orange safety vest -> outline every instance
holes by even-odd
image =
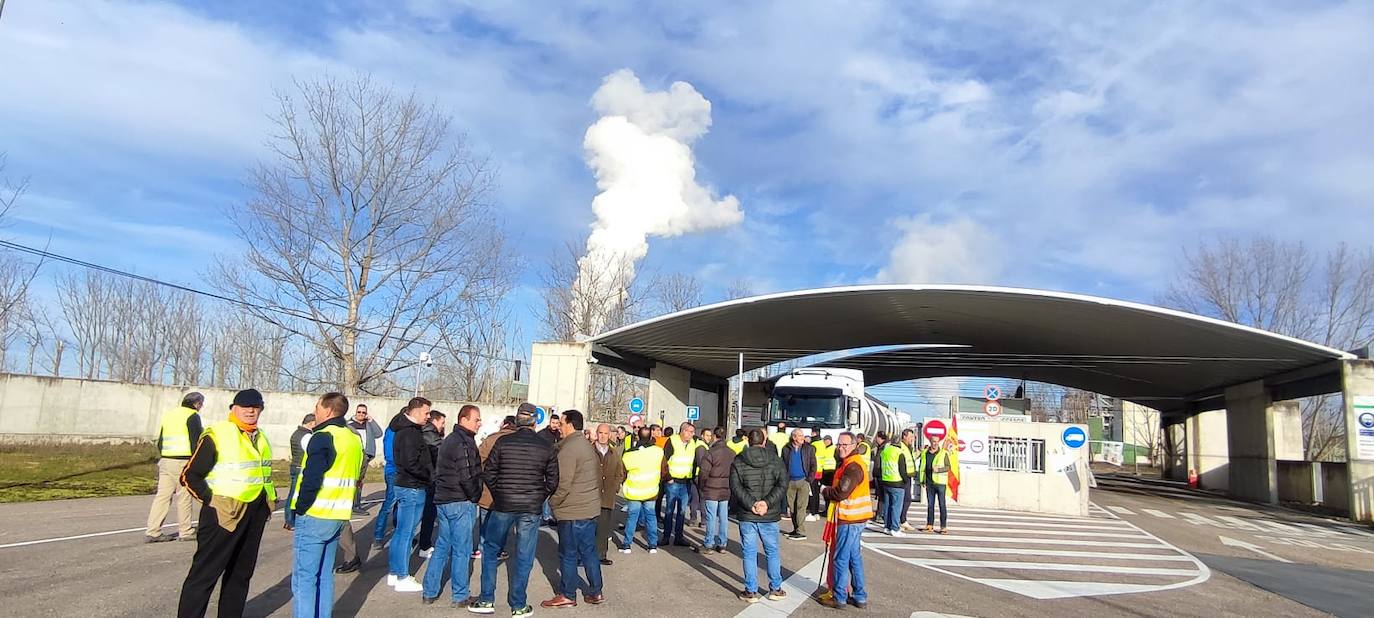
[[[852,524],[868,522],[875,515],[875,507],[870,486],[870,477],[865,456],[855,453],[846,458],[835,473],[832,487],[838,488],[841,480],[849,466],[857,466],[862,474],[862,478],[860,482],[853,490],[849,497],[838,501],[835,505],[835,514],[837,522],[841,524]]]

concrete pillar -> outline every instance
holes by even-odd
[[[1277,470],[1275,458],[1274,407],[1268,390],[1261,380],[1229,388],[1225,390],[1227,436],[1229,459],[1228,463],[1229,491],[1235,497],[1272,504],[1278,502]]]
[[[528,401],[541,406],[551,406],[557,410],[576,409],[589,415],[591,345],[584,343],[561,343],[535,342],[532,348]]]
[[[1342,373],[1348,460],[1347,466],[1349,482],[1348,492],[1350,519],[1359,522],[1374,522],[1374,426],[1374,418],[1368,415],[1374,415],[1374,360],[1349,360],[1344,362]],[[1339,487],[1327,487],[1328,493],[1341,491]]]
[[[650,369],[649,384],[649,393],[646,409],[649,417],[648,422],[661,424],[675,427],[686,420],[686,409],[690,399],[690,370],[663,363],[657,363]]]
[[[1199,413],[1188,419],[1185,424],[1187,441],[1186,446],[1188,469],[1198,472],[1200,486],[1207,489],[1226,490],[1230,488],[1227,414],[1223,409]]]

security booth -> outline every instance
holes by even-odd
[[[1021,422],[1006,420],[967,421],[961,418],[957,425],[959,476],[958,506],[1081,516],[1088,516],[1090,474],[1087,426],[1078,424]],[[926,417],[922,432],[926,440],[938,440],[957,434],[953,419]]]

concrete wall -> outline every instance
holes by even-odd
[[[1031,512],[1087,516],[1089,507],[1088,446],[1072,450],[1064,445],[1061,436],[1068,424],[1050,423],[985,423],[988,437],[1012,437],[1037,438],[1045,441],[1046,473],[992,471],[985,468],[961,467],[960,505]],[[960,422],[960,432],[979,433],[979,428]]]
[[[185,393],[199,390],[207,399],[201,413],[205,425],[226,419],[235,390],[213,388],[137,385],[107,381],[0,374],[0,442],[66,441],[135,441],[156,439],[162,412],[178,406]],[[301,393],[263,392],[266,406],[260,419],[260,426],[268,437],[275,457],[282,460],[289,457],[288,439],[305,414],[313,412],[319,394]],[[366,404],[382,428],[409,399],[359,396],[350,399],[351,405]],[[499,423],[501,417],[514,413],[514,405],[481,404],[484,421]],[[457,412],[463,402],[435,401],[435,407],[451,415]]]
[[[533,343],[531,362],[528,400],[542,406],[551,406],[558,410],[576,409],[582,411],[589,411],[590,383],[590,344],[578,343],[541,343]]]
[[[690,372],[685,369],[664,363],[656,363],[650,371],[649,393],[646,408],[651,423],[660,423],[666,426],[677,426],[686,420],[686,408],[690,400]]]
[[[1278,497],[1280,501],[1285,502],[1304,504],[1313,504],[1319,501],[1317,494],[1319,478],[1319,464],[1303,461],[1289,461],[1279,460],[1276,466],[1278,477]]]
[[[1349,480],[1347,485],[1348,489],[1350,516],[1355,521],[1374,522],[1374,458],[1361,457],[1359,442],[1361,430],[1369,431],[1362,427],[1356,419],[1355,400],[1374,397],[1374,361],[1366,360],[1345,361],[1343,372],[1344,400],[1347,437],[1348,469]],[[1335,486],[1327,486],[1327,493],[1340,490]]]
[[[1272,503],[1277,502],[1277,474],[1275,460],[1273,406],[1268,392],[1262,380],[1228,388],[1225,390],[1229,457],[1230,494],[1243,499]]]
[[[1186,420],[1186,458],[1188,469],[1196,471],[1199,476],[1200,487],[1223,491],[1229,489],[1229,452],[1227,419],[1225,410],[1202,412]],[[1183,471],[1186,479],[1187,470]]]
[[[1288,460],[1297,461],[1306,459],[1300,409],[1298,401],[1273,402],[1272,407],[1274,445],[1275,458],[1279,460]]]

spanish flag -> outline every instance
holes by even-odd
[[[956,413],[952,419],[951,426],[951,430],[947,439],[947,443],[950,447],[947,461],[949,466],[948,481],[947,485],[951,499],[958,503],[960,476],[958,459],[959,445],[958,430],[957,421],[958,417]]]

